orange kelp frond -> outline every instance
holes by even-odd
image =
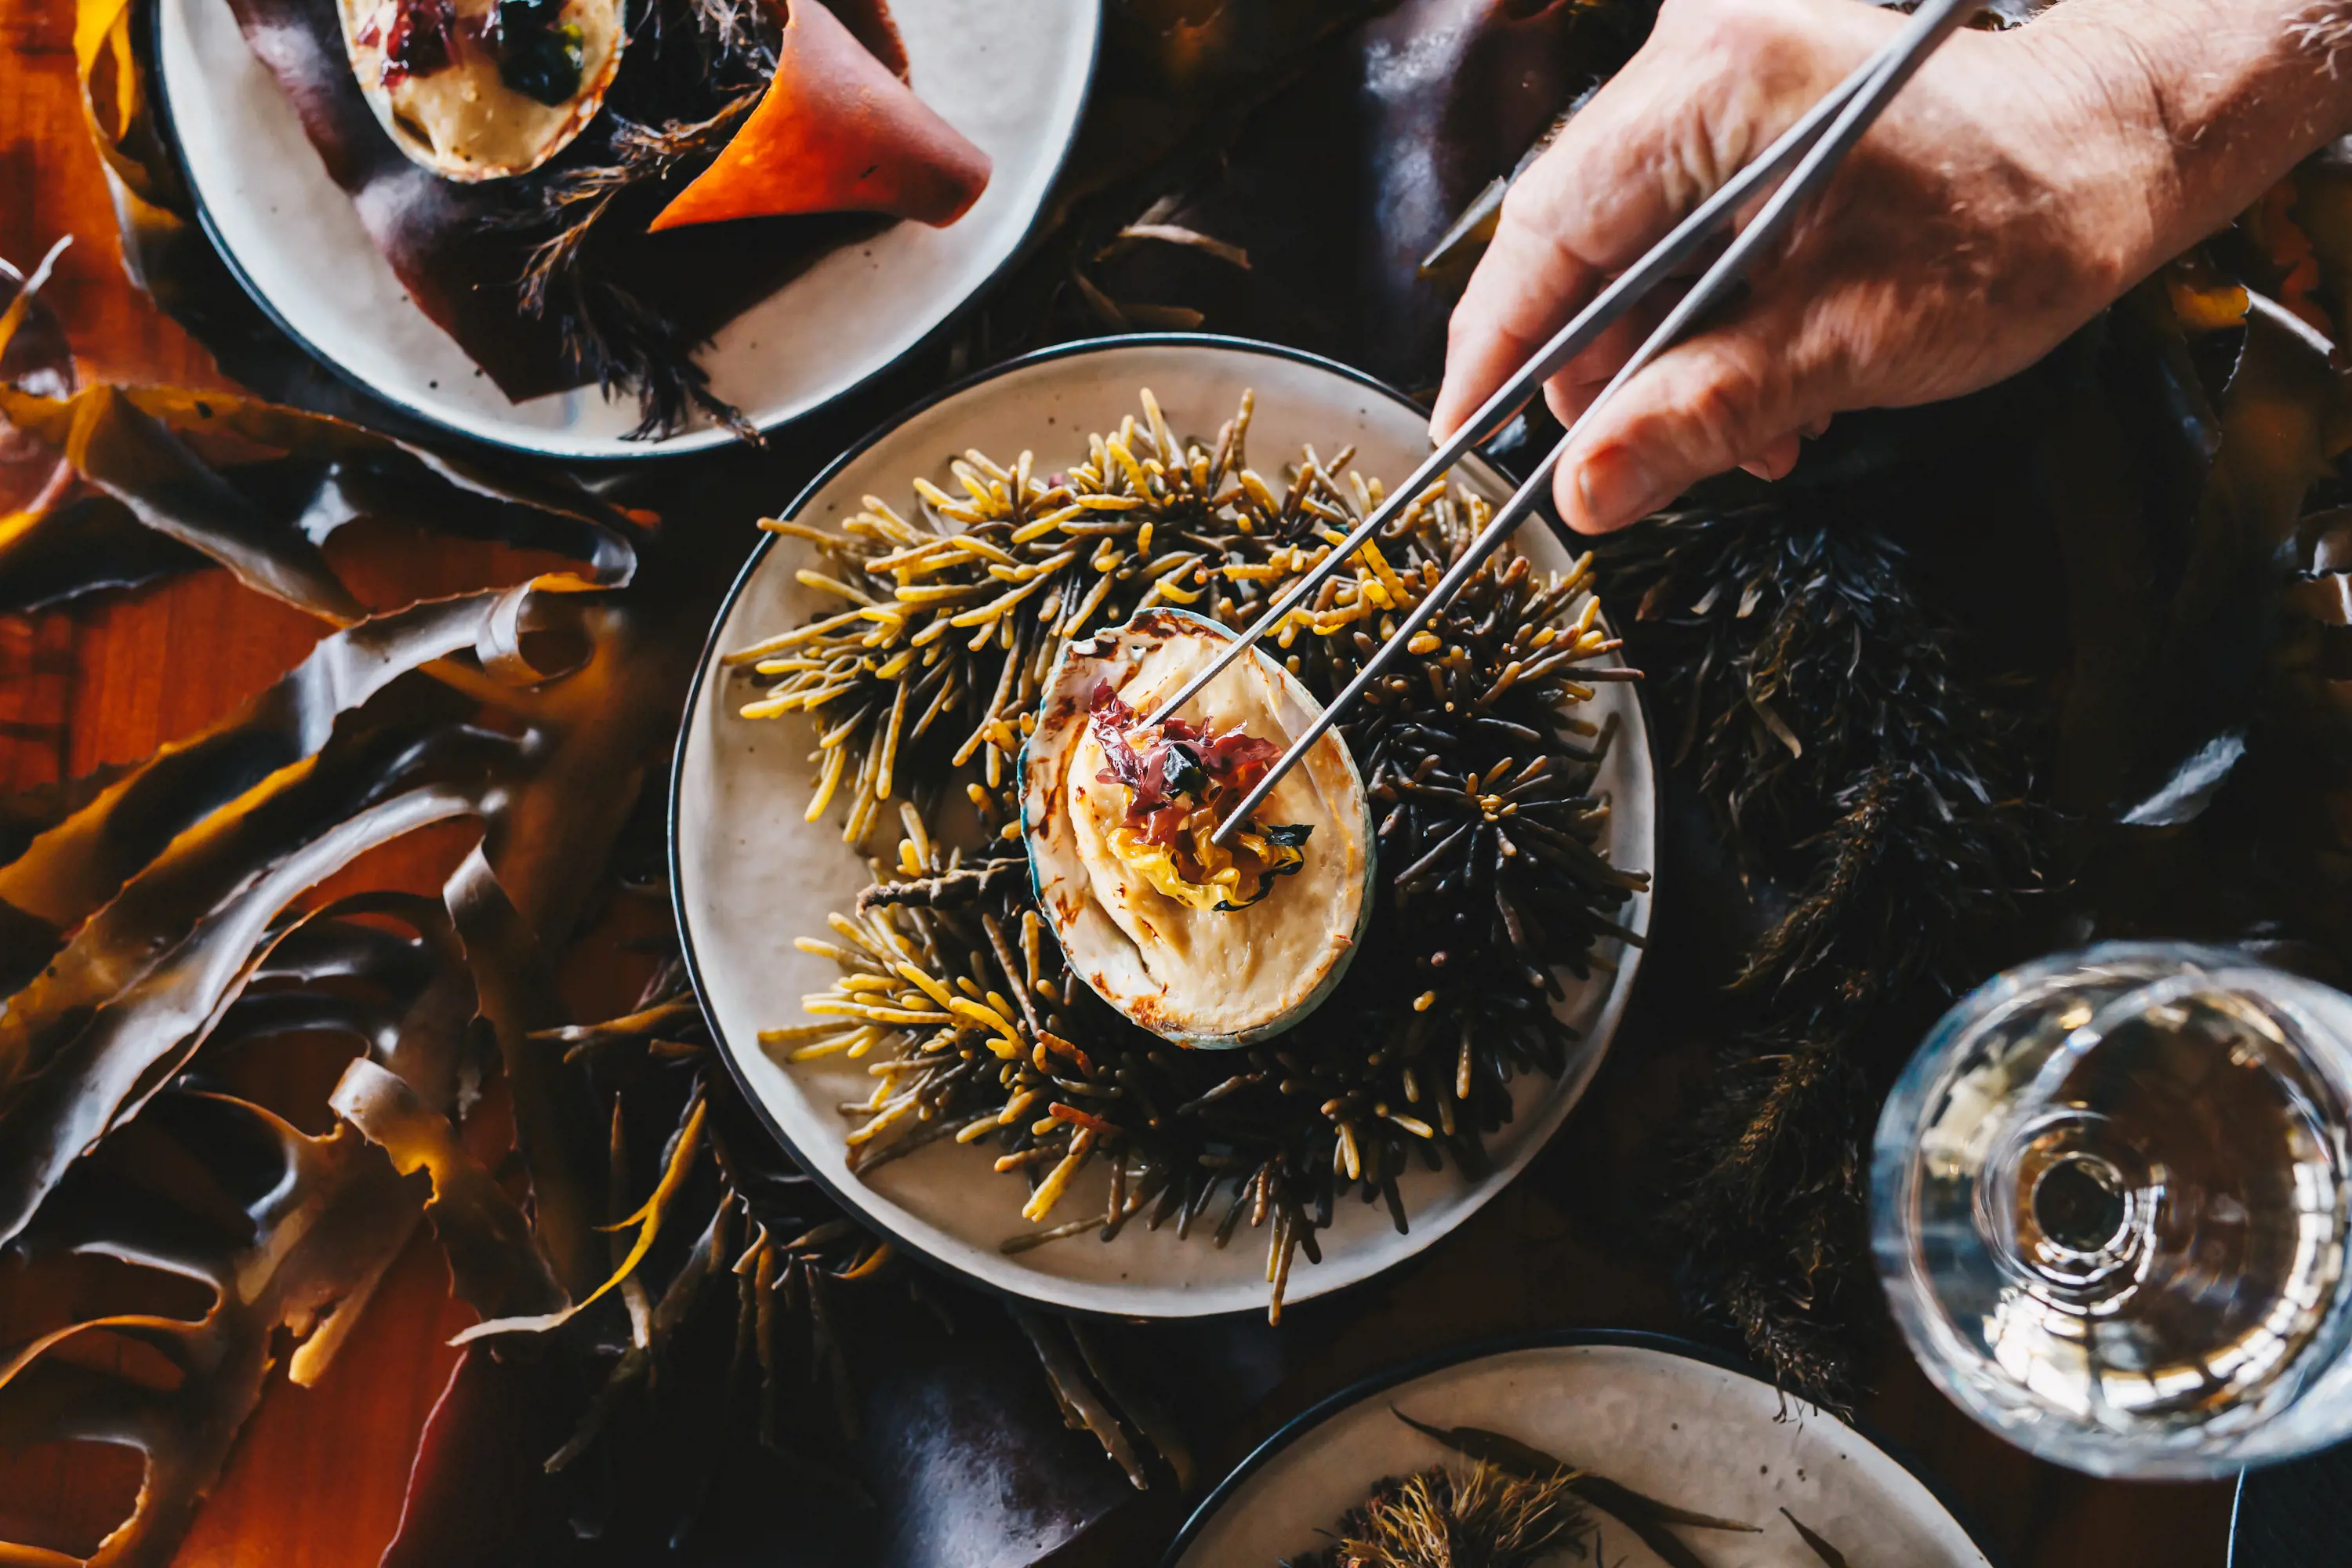
[[[922,102],[822,4],[794,0],[778,51],[776,73],[760,104],[716,161],[653,220],[653,230],[748,217],[832,212],[876,212],[943,226],[962,216],[986,187],[991,159]]]

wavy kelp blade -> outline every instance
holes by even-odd
[[[61,998],[28,987],[5,1022],[19,1028],[33,1069],[0,1104],[0,1238],[17,1235],[73,1163],[136,1111],[202,1044],[208,1025],[251,975],[251,955],[281,910],[295,898],[365,851],[430,824],[475,812],[479,786],[427,779],[361,810],[287,851],[261,876],[213,908],[163,961],[110,990],[93,1011],[57,1012]]]
[[[2176,826],[2198,817],[2230,776],[2243,748],[2231,735],[2251,710],[2275,634],[2280,552],[2300,517],[2304,497],[2337,448],[2346,379],[2330,366],[2327,342],[2273,300],[2249,289],[2243,322],[2201,323],[2159,279],[2141,287],[2116,306],[2105,330],[2089,330],[2050,362],[2060,395],[2042,430],[2044,489],[2067,568],[2066,621],[2074,656],[2058,742],[2056,793],[2059,805],[2136,826]],[[2219,390],[2209,398],[2197,344],[2223,331],[2241,334]]]
[[[447,1118],[433,1109],[399,1076],[364,1058],[351,1064],[330,1098],[329,1107],[384,1152],[401,1174],[427,1171],[433,1189],[424,1210],[449,1263],[455,1292],[487,1318],[501,1312],[548,1310],[565,1300],[532,1236],[529,1220],[491,1173],[464,1148]]]
[[[450,1342],[458,1346],[499,1334],[547,1332],[562,1327],[581,1311],[629,1279],[651,1248],[689,1175],[700,1149],[705,1106],[696,1103],[660,1181],[642,1208],[622,1225],[637,1228],[635,1238],[615,1269],[604,1282],[574,1303],[550,1312],[530,1316],[493,1318],[463,1331]]]
[[[446,782],[481,788],[489,771],[514,753],[512,741],[454,727],[423,733],[413,724],[356,724],[313,755],[279,769],[178,837],[111,901],[81,926],[46,971],[13,997],[0,1021],[0,1117],[27,1073],[44,1065],[53,1038],[168,957],[213,910],[340,823],[407,787]]]
[[[803,0],[793,5],[778,47],[775,72],[758,107],[717,159],[652,221],[653,231],[745,218],[845,212],[872,212],[945,227],[969,209],[987,184],[992,161],[931,110],[823,5]]]
[[[79,475],[130,509],[142,524],[214,558],[250,587],[341,626],[364,618],[367,610],[334,575],[310,540],[277,524],[201,459],[171,428],[110,385],[99,384],[63,400],[42,399],[0,386],[0,415],[58,449]]]
[[[477,983],[479,1012],[497,1038],[513,1106],[516,1144],[530,1181],[534,1232],[569,1300],[579,1300],[604,1274],[593,1237],[592,1172],[601,1114],[583,1075],[565,1066],[556,1047],[531,1039],[534,1032],[561,1025],[565,1016],[535,935],[478,847],[448,879],[444,896]]]
[[[423,603],[363,622],[323,638],[294,670],[205,731],[167,745],[144,763],[122,771],[78,809],[37,835],[0,870],[0,903],[50,928],[51,949],[22,948],[0,961],[0,985],[20,985],[47,961],[55,941],[81,924],[184,830],[284,768],[314,755],[329,742],[343,715],[368,703],[398,678],[450,656],[473,652],[509,599],[530,593],[528,587]]]
[[[205,565],[206,555],[178,541],[147,528],[130,508],[108,494],[73,494],[48,507],[0,520],[0,613],[29,614],[96,592],[131,587]]]
[[[82,1163],[18,1244],[37,1270],[68,1254],[92,1254],[201,1282],[215,1303],[199,1319],[68,1322],[52,1342],[87,1332],[130,1332],[179,1368],[177,1388],[30,1355],[0,1392],[0,1427],[15,1443],[90,1440],[130,1446],[147,1456],[148,1472],[135,1509],[90,1561],[97,1565],[164,1564],[263,1391],[279,1334],[292,1330],[291,1382],[313,1384],[351,1333],[375,1285],[416,1222],[415,1204],[390,1167],[343,1131],[312,1139],[266,1110],[225,1095],[170,1093],[132,1131]],[[330,979],[335,992],[273,991],[278,1000],[348,1001],[356,982],[396,1023],[363,1037],[362,1047],[427,1084],[452,1082],[464,1016],[449,1008],[449,983],[469,991],[433,906],[404,895],[366,894],[338,901],[272,933],[247,978],[268,986]],[[268,1016],[233,1005],[211,1033],[210,1048],[226,1051],[269,1026]],[[413,940],[352,917],[397,919],[415,932]],[[226,1199],[229,1167],[249,1199]],[[242,1210],[243,1227],[221,1229],[220,1215]]]
[[[345,1130],[311,1139],[262,1109],[237,1100],[187,1100],[213,1110],[200,1142],[186,1142],[176,1160],[200,1163],[223,1142],[223,1116],[273,1154],[280,1177],[252,1205],[250,1238],[179,1258],[180,1268],[212,1287],[214,1305],[198,1320],[157,1320],[73,1331],[126,1332],[164,1358],[178,1373],[175,1386],[157,1386],[116,1372],[41,1356],[0,1387],[0,1427],[16,1442],[94,1441],[135,1448],[146,1457],[146,1471],[134,1510],[88,1559],[90,1568],[163,1568],[219,1472],[237,1433],[261,1397],[273,1360],[272,1341],[288,1329],[310,1336],[296,1351],[341,1335],[344,1312],[354,1313],[415,1220],[414,1204],[387,1166]],[[182,1245],[191,1226],[184,1216],[158,1244],[131,1228],[126,1235],[111,1211],[45,1221],[44,1247],[114,1256],[142,1265],[155,1246]],[[154,1198],[159,1221],[173,1199]]]
[[[25,610],[100,589],[145,582],[207,556],[235,570],[244,582],[331,621],[363,615],[317,554],[317,544],[344,523],[362,517],[552,552],[583,562],[599,584],[619,586],[631,579],[647,517],[621,510],[562,478],[440,455],[330,416],[231,395],[159,386],[119,387],[97,384],[62,401],[0,388],[0,412],[61,450],[80,478],[104,493],[79,496],[0,524],[0,605]]]
[[[82,809],[131,769],[129,764],[106,764],[84,775],[27,788],[0,798],[0,865],[14,861],[37,837]]]

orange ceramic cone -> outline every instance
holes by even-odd
[[[925,105],[817,0],[793,0],[771,85],[749,119],[711,164],[661,212],[650,226],[655,230],[758,216],[838,212],[875,212],[944,227],[976,202],[991,174],[990,158]]]

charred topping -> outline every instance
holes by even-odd
[[[551,107],[567,101],[579,91],[585,64],[583,36],[578,25],[561,21],[564,0],[498,0],[489,14],[488,35],[498,60],[500,79],[509,89]]]

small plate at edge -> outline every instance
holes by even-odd
[[[1329,1543],[1327,1532],[1381,1480],[1464,1458],[1396,1418],[1398,1409],[1432,1426],[1472,1426],[1499,1432],[1664,1503],[1759,1526],[1759,1532],[1678,1531],[1712,1568],[1823,1568],[1780,1509],[1802,1521],[1853,1563],[1903,1563],[1907,1568],[1993,1568],[1993,1559],[1915,1467],[1855,1428],[1697,1345],[1654,1334],[1570,1331],[1465,1347],[1362,1381],[1299,1415],[1258,1447],[1201,1504],[1170,1548],[1161,1568],[1196,1568],[1302,1559]],[[1661,1561],[1619,1522],[1594,1513],[1611,1568],[1656,1568]]]
[[[701,423],[658,440],[626,440],[638,417],[635,400],[608,401],[592,386],[512,404],[412,300],[365,230],[350,196],[332,182],[284,93],[247,45],[226,0],[159,0],[155,17],[158,100],[207,233],[247,292],[306,351],[346,379],[412,414],[473,439],[554,458],[600,459],[667,456],[721,447],[736,438],[725,429]],[[970,213],[945,230],[900,222],[866,242],[841,247],[724,326],[699,355],[716,391],[762,429],[773,429],[849,393],[911,352],[980,295],[1021,250],[1076,136],[1100,40],[1101,0],[898,0],[892,12],[907,46],[914,88],[925,101],[989,153],[995,166],[989,187]]]

